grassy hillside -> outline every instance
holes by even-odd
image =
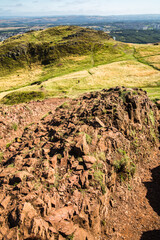
[[[45,30],[29,32],[23,35],[18,35],[4,41],[0,46],[0,97],[3,103],[9,103],[14,98],[14,91],[18,99],[22,98],[27,102],[27,98],[21,97],[28,93],[28,101],[34,96],[38,98],[55,96],[58,97],[73,97],[78,95],[83,92],[89,91],[121,85],[129,87],[138,87],[145,88],[153,99],[160,98],[160,92],[159,88],[160,84],[160,45],[146,44],[148,45],[128,44],[115,41],[104,32],[73,26],[59,26],[61,27],[50,28]]]
[[[62,58],[72,55],[87,55],[92,52],[96,51],[102,46],[104,42],[109,39],[108,35],[102,32],[97,32],[89,29],[85,29],[78,27],[58,27],[52,28],[46,30],[29,32],[25,34],[12,37],[3,42],[2,46],[0,48],[0,64],[1,76],[7,75],[12,73],[19,69],[26,68],[32,68],[36,64],[43,66],[50,64],[56,63]]]

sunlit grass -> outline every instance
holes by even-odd
[[[30,69],[31,68],[26,69],[28,68],[18,70],[17,72],[11,75],[3,76],[5,77],[0,77],[0,92],[5,91],[11,89],[17,89],[26,85],[30,84],[35,81],[39,79],[40,76],[42,71],[42,67],[37,65],[35,65],[35,66]]]
[[[132,51],[133,52],[132,48],[125,44],[118,43],[112,40],[108,40],[106,44],[98,46],[95,45],[90,53],[86,55],[73,54],[75,55],[71,54],[68,56],[62,57],[53,62],[53,63],[43,67],[39,64],[31,64],[31,67],[21,69],[16,71],[15,73],[9,74],[3,77],[0,77],[0,91],[12,90],[15,89],[20,88],[24,86],[29,85],[37,81],[42,82],[46,81],[51,78],[83,70],[87,70],[93,67],[109,63],[120,61],[133,59]]]
[[[156,98],[160,91],[157,90],[160,83],[160,72],[148,66],[138,62],[135,60],[131,60],[129,61],[124,61],[116,62],[91,68],[89,70],[85,70],[72,73],[50,79],[44,82],[39,85],[34,85],[25,87],[18,90],[19,91],[44,91],[47,97],[75,97],[85,92],[103,89],[103,88],[107,88],[114,87],[118,85],[120,86],[133,87],[138,87],[148,89],[149,93],[152,98]],[[154,97],[154,89],[158,92],[156,93]]]
[[[139,57],[143,57],[152,56],[156,55],[160,53],[160,45],[148,44],[137,44],[135,45],[134,45],[137,52],[137,54]]]
[[[149,88],[144,88],[144,90],[146,90],[148,94],[149,97],[153,100],[160,100],[160,87],[156,87],[152,88],[153,87],[147,87]]]

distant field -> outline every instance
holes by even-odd
[[[24,29],[27,27],[0,27],[0,31],[11,30]]]
[[[128,43],[136,43],[140,44],[153,43],[160,42],[160,32],[159,28],[157,31],[156,29],[152,30],[146,29],[148,30],[131,29],[122,29],[120,30],[112,30],[110,34],[115,37],[117,41],[120,41]],[[132,29],[132,26],[131,27]]]

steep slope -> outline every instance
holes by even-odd
[[[109,35],[103,32],[89,29],[72,26],[62,26],[39,31],[35,31],[13,37],[3,42],[0,47],[0,78],[1,86],[0,91],[7,90],[30,84],[34,82],[39,83],[53,77],[71,72],[89,68],[95,66],[113,61],[115,59],[124,58],[127,53],[129,54],[133,50],[128,46],[121,43],[115,43]]]
[[[27,65],[30,67],[34,63],[38,63],[44,65],[46,65],[68,55],[73,54],[83,55],[91,51],[92,45],[94,43],[102,42],[111,38],[105,33],[73,26],[74,27],[61,27],[51,28],[46,30],[40,31],[33,31],[26,34],[15,36],[8,39],[4,41],[0,49],[1,63],[1,67],[5,69],[7,68],[11,71],[15,71],[16,68],[21,68]]]
[[[102,32],[71,26],[73,27],[57,27],[44,30],[40,31],[32,31],[22,35],[18,35],[10,38],[4,41],[0,48],[0,64],[1,76],[5,75],[6,73],[10,73],[15,71],[18,69],[29,67],[30,68],[36,64],[43,65],[47,65],[55,62],[64,57],[72,55],[85,55],[90,54],[94,44],[104,44],[102,43],[111,38],[108,35]],[[98,49],[98,45],[94,47]]]
[[[158,110],[155,104],[150,101],[144,91],[135,89],[118,88],[90,93],[59,106],[54,115],[50,115],[39,123],[31,126],[25,130],[21,138],[17,138],[6,150],[3,155],[0,170],[0,187],[1,191],[0,202],[0,233],[1,239],[51,239],[55,240],[72,239],[76,240],[117,239],[135,240],[141,239],[143,232],[158,230],[160,226],[160,218],[157,211],[159,202],[154,202],[150,190],[146,199],[146,189],[141,181],[151,181],[150,169],[155,168],[153,172],[154,177],[160,162],[158,156],[159,152],[158,148],[159,144],[158,134],[159,121]],[[157,183],[153,189],[157,189]]]

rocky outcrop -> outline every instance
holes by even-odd
[[[133,178],[138,170],[136,166],[143,166],[157,150],[159,145],[158,136],[158,111],[156,105],[150,101],[144,91],[137,89],[129,89],[117,87],[117,88],[90,93],[86,94],[78,99],[65,103],[58,107],[54,115],[49,115],[39,123],[24,130],[22,137],[12,143],[4,153],[0,171],[0,189],[1,193],[0,200],[0,235],[1,239],[36,239],[72,239],[76,240],[117,239],[124,239],[122,234],[114,235],[117,230],[115,226],[111,229],[109,224],[110,208],[115,208],[115,203],[112,197],[117,192],[121,199],[123,198],[123,192],[120,188],[120,184],[125,184]]]

